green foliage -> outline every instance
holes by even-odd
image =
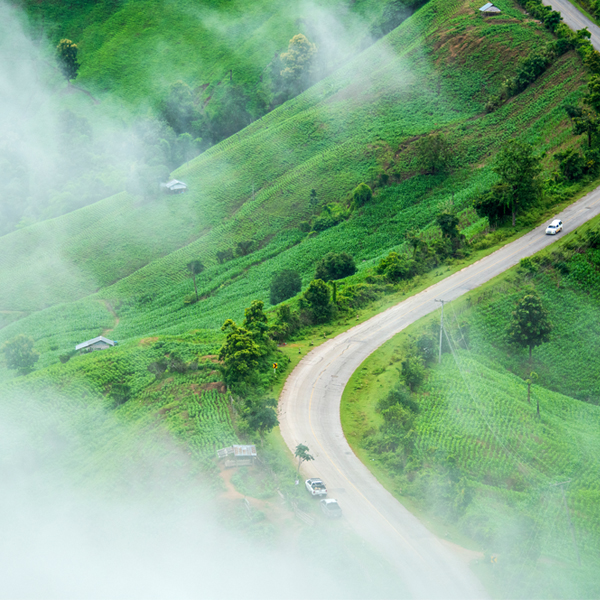
[[[380,260],[376,268],[376,272],[385,276],[388,281],[393,282],[409,279],[415,275],[417,271],[416,262],[411,258],[405,255],[400,255],[395,252],[391,252],[388,256]]]
[[[204,271],[205,267],[200,260],[194,260],[187,263],[187,269],[189,273],[193,280],[196,301],[198,301],[198,293],[196,283],[196,276],[200,274]]]
[[[352,195],[352,208],[355,209],[359,208],[371,201],[373,195],[370,187],[366,183],[361,183],[353,190]]]
[[[341,279],[353,275],[357,271],[353,257],[344,252],[339,253],[333,252],[329,252],[318,262],[314,278],[326,281]]]
[[[19,374],[24,375],[32,371],[35,364],[39,359],[40,355],[34,348],[34,340],[30,337],[19,335],[3,344],[2,351],[4,352],[6,364],[9,369],[17,370]]]
[[[270,303],[274,305],[290,298],[301,291],[301,278],[297,271],[289,269],[287,269],[274,274],[270,286]]]
[[[404,382],[412,392],[416,391],[419,386],[423,383],[426,375],[425,365],[423,360],[419,354],[410,354],[402,361],[401,374],[404,380]]]
[[[554,158],[559,161],[559,170],[561,175],[568,181],[577,181],[582,177],[585,171],[586,163],[584,156],[577,150],[572,148],[555,154]]]
[[[311,281],[306,291],[304,292],[303,297],[309,308],[313,319],[316,323],[322,323],[328,321],[332,314],[332,306],[330,296],[330,290],[328,285],[321,279],[317,279]]]
[[[500,179],[500,184],[493,187],[491,193],[492,201],[500,207],[504,206],[506,211],[512,213],[512,223],[515,227],[516,213],[535,202],[541,192],[541,182],[539,176],[541,172],[541,159],[533,154],[533,146],[513,139],[506,143],[498,154],[493,169]]]
[[[284,81],[296,93],[307,87],[309,83],[314,61],[316,57],[317,51],[316,45],[312,43],[302,34],[296,34],[289,42],[287,52],[281,54],[281,60],[283,68],[280,74]]]
[[[245,428],[250,432],[256,432],[262,438],[279,424],[277,417],[277,400],[272,398],[265,399],[257,398],[249,398],[244,401],[242,417],[245,424]]]
[[[536,293],[532,292],[526,295],[518,302],[516,307],[512,314],[512,321],[508,332],[509,338],[516,345],[529,348],[529,357],[531,358],[533,348],[549,341],[552,328],[548,315],[548,311],[544,307],[539,297]]]
[[[309,449],[306,445],[302,444],[298,444],[295,449],[294,455],[298,460],[298,467],[297,472],[299,473],[300,466],[304,462],[308,462],[314,460],[313,456],[309,454]]]
[[[80,65],[77,60],[78,46],[68,39],[61,39],[57,46],[57,57],[60,71],[68,82],[77,77],[78,72]]]
[[[445,135],[438,133],[434,133],[419,139],[415,145],[417,165],[427,173],[434,174],[447,171],[453,167],[456,163],[456,154],[460,152],[456,143],[448,139]]]
[[[259,364],[259,359],[263,356],[263,352],[260,347],[255,341],[253,335],[247,330],[238,326],[229,318],[223,325],[222,329],[226,334],[226,339],[219,352],[219,359],[223,362],[225,379],[228,383],[247,382],[256,381]]]

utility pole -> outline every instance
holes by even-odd
[[[570,483],[571,479],[563,482],[555,484],[551,484],[550,488],[551,487],[556,486],[560,488],[562,495],[563,502],[566,510],[568,522],[571,532],[576,553],[578,563],[581,567],[581,562],[574,528],[573,526],[567,501],[563,486]]]
[[[436,298],[435,302],[440,302],[441,304],[441,316],[440,331],[439,352],[439,356],[438,363],[442,364],[441,363],[442,350],[443,332],[443,317],[444,303],[448,302],[450,301],[442,300],[437,300]]]

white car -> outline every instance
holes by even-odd
[[[338,503],[336,499],[324,499],[320,501],[321,509],[325,515],[329,518],[339,518],[342,516],[342,512],[341,508]]]
[[[545,233],[550,235],[554,235],[560,232],[563,228],[563,224],[561,220],[553,220],[548,226],[546,229]]]
[[[316,497],[325,496],[327,495],[327,490],[325,484],[319,479],[316,478],[306,479],[305,483],[306,489],[310,492],[312,496]]]

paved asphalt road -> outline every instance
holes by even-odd
[[[544,4],[550,6],[555,10],[561,13],[563,20],[571,29],[576,30],[582,29],[587,27],[592,35],[591,42],[596,50],[600,50],[600,28],[594,24],[567,0],[542,0]]]
[[[564,222],[564,232],[555,236],[545,236],[545,224],[457,273],[314,349],[297,366],[287,380],[280,399],[280,415],[281,431],[287,445],[292,450],[300,443],[306,444],[315,458],[313,462],[305,463],[303,476],[320,476],[328,485],[329,497],[338,499],[344,511],[344,519],[366,541],[387,557],[396,568],[414,598],[451,598],[462,599],[487,597],[477,579],[464,564],[388,492],[353,453],[342,432],[339,409],[343,390],[352,374],[368,356],[393,336],[415,321],[440,308],[435,299],[454,300],[518,263],[523,258],[534,254],[600,213],[600,187],[556,215]]]

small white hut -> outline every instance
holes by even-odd
[[[89,352],[99,350],[103,350],[115,346],[117,342],[106,338],[102,336],[95,337],[96,338],[83,342],[75,346],[76,351],[83,352]]]
[[[481,12],[484,16],[493,15],[501,13],[501,10],[497,7],[491,3],[487,3],[480,8],[479,7],[479,12]]]

